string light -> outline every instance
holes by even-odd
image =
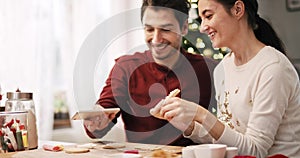
[[[205,44],[201,38],[197,38],[196,47],[199,48],[205,48],[206,45]]]
[[[194,48],[190,47],[187,49],[187,52],[195,54],[193,53],[195,53]]]
[[[192,3],[191,6],[191,8],[197,9],[198,7],[198,5],[194,3]]]

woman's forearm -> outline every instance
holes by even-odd
[[[198,107],[196,117],[195,115],[194,121],[196,121],[203,125],[203,126],[215,140],[218,140],[221,136],[223,133],[225,128],[224,124],[219,121],[214,115],[207,110],[201,107]],[[188,130],[187,132],[189,132]]]

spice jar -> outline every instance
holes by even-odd
[[[36,124],[36,120],[35,107],[33,99],[33,93],[27,92],[7,92],[7,99],[5,103],[5,111],[26,111],[28,112],[27,116],[28,120],[28,126],[27,130],[28,138],[28,143],[29,149],[36,149],[38,146],[38,140]]]

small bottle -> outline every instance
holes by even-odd
[[[18,122],[17,124],[16,131],[15,138],[16,136],[17,147],[17,151],[20,151],[25,150],[24,147],[22,137],[22,133],[20,129]]]
[[[28,134],[27,130],[26,130],[24,125],[20,125],[20,129],[22,136],[23,145],[25,150],[27,150],[29,146],[28,145]]]

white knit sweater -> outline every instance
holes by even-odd
[[[279,154],[283,154],[290,157],[300,157],[300,90],[299,79],[296,71],[293,66],[283,54],[270,46],[266,46],[253,58],[244,65],[238,66],[234,65],[234,53],[228,54],[217,67],[214,73],[216,93],[216,97],[218,104],[218,118],[226,124],[225,130],[219,140],[214,140],[214,143],[220,143],[238,147],[240,155],[253,155],[262,158],[270,155]],[[206,132],[198,123],[191,136],[185,136],[197,141],[208,140],[208,135],[204,136]]]

